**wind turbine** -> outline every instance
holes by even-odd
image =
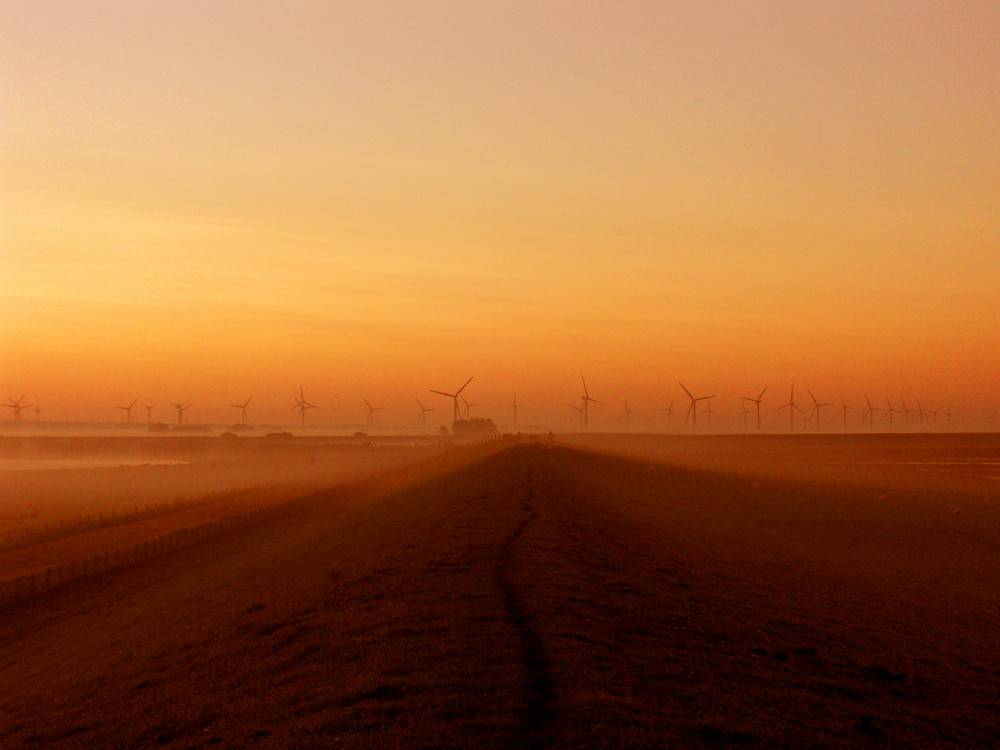
[[[453,421],[460,421],[462,417],[462,413],[459,404],[459,397],[462,392],[473,379],[471,376],[466,383],[454,393],[449,393],[437,390],[430,389],[430,392],[449,397],[453,399]]]
[[[869,425],[874,430],[874,415],[877,411],[881,411],[881,409],[873,406],[867,394],[865,394],[866,408],[862,415],[862,425],[867,417]]]
[[[516,429],[518,426],[518,419],[517,414],[518,410],[518,406],[516,398],[516,394],[515,392],[512,405],[514,417],[514,428]]]
[[[428,409],[424,407],[421,402],[417,398],[417,402],[420,409],[420,413],[418,418],[421,425],[426,427],[426,413],[434,411],[434,409]]]
[[[672,426],[673,411],[673,407],[675,400],[672,400],[668,407],[661,408],[660,411],[666,411],[668,415],[668,426]]]
[[[624,399],[625,408],[624,417],[626,421],[626,428],[629,429],[630,427],[630,416],[636,414],[636,412],[632,411],[629,407],[627,399]]]
[[[292,410],[299,409],[301,423],[301,427],[305,427],[305,416],[307,409],[316,408],[316,404],[315,406],[304,399],[304,389],[300,386],[300,398],[295,399],[296,403],[292,408]]]
[[[687,421],[689,417],[691,417],[693,427],[696,428],[697,424],[697,406],[698,402],[713,399],[715,395],[709,396],[694,397],[688,389],[680,381],[679,384],[690,399],[690,404],[685,416],[685,421]]]
[[[192,404],[186,404],[182,402],[178,403],[171,402],[172,406],[177,409],[178,413],[178,425],[183,425],[183,417],[184,411],[189,408]]]
[[[587,388],[585,380],[581,374],[581,380],[583,384],[584,392],[582,399],[582,414],[584,427],[589,427],[589,404],[593,403],[601,405],[601,402],[594,399],[589,396],[589,392]]]
[[[768,386],[766,384],[765,386],[756,398],[750,397],[742,397],[743,400],[751,402],[756,405],[756,424],[757,430],[761,430],[760,409],[763,395],[766,391]],[[744,420],[746,423],[746,416]]]
[[[36,402],[34,409],[36,417],[36,423],[40,422],[40,418],[41,410],[40,405]]]
[[[842,405],[843,422],[843,426],[846,431],[848,426],[847,422],[848,422],[847,414],[851,407],[847,405],[842,395],[841,397]]]
[[[476,402],[468,402],[462,395],[462,399],[464,406],[464,418],[469,420],[470,416],[470,407],[481,405]]]
[[[242,425],[247,425],[247,414],[246,409],[253,397],[252,394],[246,401],[241,404],[229,404],[230,407],[241,409]]]
[[[150,405],[142,404],[143,407],[147,409],[147,425],[151,424],[151,411],[154,406],[155,405]]]
[[[581,426],[583,425],[583,416],[584,410],[582,406],[577,406],[570,403],[570,407],[578,412]]]
[[[819,402],[808,387],[807,390],[814,404],[813,410],[810,413],[809,417],[807,417],[807,423],[811,417],[813,413],[815,413],[816,419],[816,427],[818,431],[820,428],[820,411],[822,407],[831,406],[834,404],[828,402],[824,403]]]
[[[8,403],[4,405],[14,410],[14,421],[21,421],[21,410],[32,406],[32,404],[21,404],[25,397],[24,393],[20,398],[15,401],[12,399],[8,399]]]
[[[889,423],[890,429],[893,425],[893,413],[902,413],[901,411],[896,409],[892,407],[891,402],[888,397],[886,398],[888,407],[886,413],[883,417],[883,421],[887,418],[889,419]]]
[[[712,403],[711,399],[715,396],[707,397],[708,401],[708,407],[705,412],[705,415],[707,419],[707,423],[709,428],[711,427],[712,417],[715,413],[712,408]]]
[[[796,410],[802,413],[802,409],[794,402],[794,385],[792,385],[790,393],[790,400],[785,404],[776,408],[775,411],[779,411],[786,408],[789,408],[790,424],[790,431],[794,431],[794,413]]]
[[[374,411],[382,410],[386,407],[373,407],[367,400],[363,399],[363,401],[368,409],[367,420],[370,427],[374,428]]]
[[[900,399],[903,407],[904,420],[907,425],[911,424],[913,420],[913,415],[917,414],[916,410],[911,409],[906,405],[904,400]]]
[[[742,412],[741,414],[743,422],[743,426],[744,430],[748,430],[748,422],[749,416],[752,412],[747,406],[746,404],[741,403]],[[750,399],[751,401],[754,399]]]
[[[137,399],[135,399],[127,406],[116,406],[115,408],[125,411],[127,414],[127,423],[131,423],[131,417],[132,409],[137,402]]]

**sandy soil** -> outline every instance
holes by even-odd
[[[281,516],[123,570],[105,574],[5,610],[0,621],[0,747],[199,747],[211,745],[277,747],[602,746],[995,747],[1000,730],[1000,593],[995,583],[1000,544],[1000,503],[966,494],[958,515],[953,494],[748,477],[566,449],[524,445],[500,451],[455,452],[393,474],[290,504]]]

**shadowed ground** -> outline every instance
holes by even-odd
[[[157,746],[365,747],[558,745],[991,747],[1000,734],[1000,599],[995,584],[1000,545],[1000,510],[993,501],[965,499],[960,517],[949,495],[745,480],[738,477],[543,446],[517,446],[464,465],[454,456],[381,482],[371,481],[295,503],[278,519],[16,605],[0,614],[0,746]]]

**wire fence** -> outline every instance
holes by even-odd
[[[293,500],[236,514],[203,524],[184,528],[128,546],[92,555],[64,564],[53,565],[37,572],[0,582],[0,606],[50,591],[72,581],[97,575],[154,558],[238,528],[245,527],[285,512]],[[483,446],[494,443],[509,444],[524,442],[553,442],[552,433],[490,433],[466,441],[462,444],[467,447]]]

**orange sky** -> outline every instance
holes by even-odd
[[[856,404],[864,391],[952,407],[973,422],[997,410],[1000,274],[1000,7],[994,2],[757,2],[513,3],[403,1],[390,3],[1,2],[5,41],[0,50],[0,401],[27,392],[48,419],[117,420],[113,403],[195,401],[203,422],[232,418],[225,404],[256,394],[257,420],[284,420],[300,383],[318,405],[317,422],[359,422],[364,399],[385,404],[384,422],[413,422],[417,399],[476,377],[473,397],[501,421],[515,390],[527,421],[569,427],[581,371],[609,406],[596,422],[615,428],[626,396],[652,428],[655,409],[682,395],[676,381],[725,397],[724,410],[766,383],[785,394],[791,382]]]

